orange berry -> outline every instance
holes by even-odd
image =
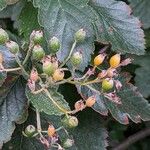
[[[59,81],[64,79],[64,71],[63,71],[60,69],[56,69],[53,75],[53,79],[56,81]]]
[[[97,55],[94,59],[94,65],[97,66],[103,63],[104,59],[106,55],[104,54],[101,54]]]
[[[115,68],[117,68],[119,66],[121,59],[121,58],[120,54],[116,54],[112,56],[109,61],[110,65],[110,67]]]
[[[53,125],[49,125],[48,130],[47,132],[49,137],[52,137],[55,133],[56,131]]]
[[[95,96],[90,96],[86,101],[86,106],[88,107],[92,107],[95,103],[96,101]]]

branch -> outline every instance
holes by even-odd
[[[134,143],[150,135],[150,128],[149,128],[142,130],[134,134],[129,137],[115,148],[111,149],[114,150],[124,150],[128,148],[126,147],[128,147]]]

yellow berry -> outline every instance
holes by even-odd
[[[103,63],[105,56],[104,54],[101,54],[97,55],[94,59],[94,65],[97,66],[98,66]]]
[[[49,125],[48,130],[47,132],[49,137],[52,137],[55,133],[56,131],[53,125]]]
[[[95,96],[90,96],[86,101],[86,103],[85,103],[87,107],[92,107],[95,103],[96,101]]]
[[[121,59],[121,58],[120,54],[117,54],[113,55],[110,59],[109,64],[110,62],[110,67],[115,68],[117,68],[119,66]]]
[[[60,69],[56,69],[53,75],[53,76],[54,81],[59,81],[64,79],[64,71],[63,71]]]

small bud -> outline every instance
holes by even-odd
[[[52,137],[55,133],[56,131],[53,125],[49,125],[48,130],[47,132],[49,137]]]
[[[110,65],[110,67],[115,68],[117,68],[119,66],[121,59],[121,58],[120,54],[116,54],[112,56],[109,61]]]
[[[64,117],[62,121],[65,126],[69,128],[76,128],[74,127],[78,126],[78,119],[74,116],[70,116],[68,117]]]
[[[41,44],[43,40],[43,32],[40,30],[35,31],[35,29],[31,34],[31,39],[34,43],[35,44]]]
[[[80,52],[76,52],[72,55],[71,60],[72,65],[76,67],[80,65],[82,61],[82,57],[83,58],[81,53]]]
[[[9,37],[6,31],[1,28],[0,29],[0,44],[5,44],[9,39]]]
[[[95,104],[96,100],[95,96],[90,96],[86,101],[86,105],[87,107],[91,107]]]
[[[102,89],[105,91],[107,91],[113,88],[114,82],[112,79],[107,78],[103,80],[102,83]]]
[[[4,60],[3,55],[4,54],[0,53],[0,64],[2,64]]]
[[[36,133],[36,128],[32,125],[28,125],[25,130],[25,132],[26,136],[31,137]]]
[[[85,104],[84,104],[83,100],[80,100],[76,102],[74,106],[75,110],[77,111],[81,111],[85,108]]]
[[[108,69],[107,73],[107,77],[111,78],[116,75],[116,71],[115,73],[116,69],[111,68],[113,69]]]
[[[45,53],[43,49],[40,45],[36,45],[33,47],[32,54],[32,59],[38,61],[42,60],[42,59],[45,55]]]
[[[105,58],[106,54],[101,54],[97,55],[94,59],[94,65],[97,66],[101,65],[103,62]]]
[[[74,142],[74,140],[70,139],[66,139],[63,144],[64,149],[65,148],[69,148],[73,146]]]
[[[86,36],[86,32],[82,29],[78,30],[75,34],[75,40],[78,42],[83,42],[84,41]]]
[[[29,88],[33,93],[35,90],[35,82],[33,80],[29,79],[28,80],[27,84]]]
[[[59,69],[55,70],[55,71],[53,75],[54,82],[55,81],[59,81],[64,79],[64,71],[60,69]]]
[[[16,54],[19,52],[19,46],[16,42],[12,41],[8,41],[6,44],[6,46],[10,51],[11,53]]]
[[[49,47],[50,49],[52,54],[54,54],[59,51],[61,44],[60,46],[60,42],[58,38],[56,37],[54,37],[50,39],[49,43]]]
[[[34,81],[35,83],[39,78],[38,73],[36,69],[34,67],[31,71],[30,76],[30,80]]]

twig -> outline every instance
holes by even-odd
[[[150,136],[150,128],[149,128],[142,130],[134,134],[129,137],[124,141],[116,147],[111,150],[124,150],[128,148],[126,147],[128,147],[134,143],[148,136]]]

